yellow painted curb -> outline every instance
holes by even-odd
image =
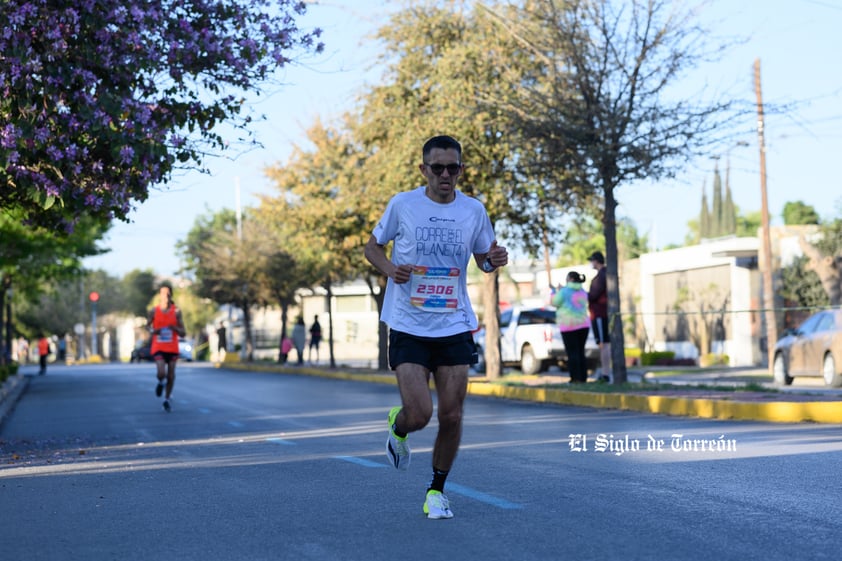
[[[696,398],[574,391],[552,388],[503,386],[477,382],[472,382],[469,387],[469,394],[539,402],[634,411],[667,415],[722,419],[751,420],[784,423],[812,422],[837,424],[842,423],[842,402],[835,401],[793,402],[784,401],[772,402],[750,402],[728,399]]]
[[[484,380],[469,380],[468,391],[470,395],[584,407],[615,409],[676,416],[685,416],[716,419],[747,420],[781,423],[798,423],[805,422],[842,424],[842,401],[772,402],[751,402],[734,399],[721,399],[676,397],[669,396],[573,391],[563,389],[528,386],[508,386],[488,383]],[[395,377],[389,374],[364,374],[318,368],[292,366],[264,365],[252,363],[225,364],[230,369],[318,376],[326,378],[397,385]],[[734,398],[736,394],[728,392],[727,397]]]

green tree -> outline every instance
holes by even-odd
[[[741,214],[738,207],[734,206],[735,222],[734,231],[735,235],[739,237],[757,237],[761,222],[761,213],[758,211]],[[687,223],[687,231],[684,241],[685,246],[698,244],[703,236],[700,235],[700,225],[698,220],[689,220]]]
[[[75,323],[88,323],[90,319],[90,304],[82,290],[82,282],[56,284],[52,281],[44,284],[38,294],[33,298],[15,298],[16,303],[15,308],[16,331],[21,335],[31,340],[41,333],[50,335],[72,333]]]
[[[821,280],[816,272],[808,268],[810,259],[805,256],[799,256],[790,265],[781,269],[781,288],[780,295],[787,301],[787,305],[811,308],[823,307],[830,304],[830,299],[827,293],[823,288]]]
[[[762,223],[762,216],[760,211],[755,211],[744,214],[740,214],[737,208],[736,232],[738,237],[757,237]]]
[[[713,198],[710,225],[710,230],[706,233],[702,231],[702,237],[711,238],[716,238],[724,235],[723,228],[723,211],[722,192],[721,177],[717,166],[714,171],[713,190]]]
[[[51,231],[40,227],[23,224],[23,212],[19,209],[0,209],[0,312],[0,335],[6,347],[11,347],[12,325],[7,325],[6,309],[7,299],[12,298],[13,309],[24,310],[27,303],[38,302],[43,294],[48,294],[55,283],[71,281],[82,274],[82,258],[102,253],[96,244],[106,229],[89,218],[81,218],[73,232],[67,235],[57,236]],[[0,365],[5,362],[5,354],[0,352]]]
[[[641,1],[614,3],[607,0],[535,0],[524,3],[521,17],[500,22],[499,32],[513,35],[544,64],[546,69],[533,84],[522,84],[523,92],[546,87],[543,76],[559,82],[555,90],[567,94],[549,97],[539,116],[543,120],[542,135],[529,136],[529,140],[539,143],[541,138],[559,138],[569,147],[578,182],[603,200],[602,222],[605,234],[614,377],[616,383],[625,383],[626,375],[617,269],[618,254],[615,211],[618,203],[615,189],[623,183],[643,178],[656,179],[674,174],[688,156],[700,153],[722,123],[720,117],[729,104],[705,101],[703,97],[670,101],[667,93],[685,71],[699,63],[708,53],[705,48],[705,31],[692,19],[694,14],[663,3]]]
[[[119,278],[111,276],[105,270],[81,271],[74,276],[42,281],[39,285],[37,291],[29,294],[24,298],[15,298],[17,305],[17,327],[19,332],[30,339],[40,333],[60,335],[72,333],[74,324],[91,324],[93,305],[90,298],[92,292],[98,293],[96,309],[99,328],[110,328],[115,326],[114,320],[119,316],[127,313],[122,282]]]
[[[796,225],[819,224],[820,218],[814,207],[808,205],[801,201],[791,201],[784,204],[782,215],[785,225]]]
[[[326,291],[330,302],[334,285],[361,276],[372,286],[373,271],[364,259],[363,248],[376,221],[371,198],[378,199],[378,186],[372,184],[370,162],[364,161],[363,152],[358,149],[349,130],[341,131],[325,126],[318,122],[307,131],[313,149],[306,150],[296,147],[286,165],[269,168],[267,174],[281,194],[277,198],[263,198],[260,210],[264,221],[272,220],[283,225],[281,230],[288,245],[297,248],[295,259],[303,273],[302,280],[321,285]],[[333,313],[327,326],[330,363],[331,368],[336,366],[333,339]]]
[[[714,170],[713,191],[713,197],[712,208],[708,210],[705,190],[703,186],[702,206],[697,233],[687,238],[693,243],[697,243],[702,239],[716,238],[735,234],[737,229],[737,223],[736,208],[733,202],[730,186],[730,168],[726,168],[725,190],[723,195],[721,175],[717,165]]]
[[[568,230],[568,235],[557,261],[557,266],[563,267],[588,263],[588,257],[595,251],[604,251],[604,231],[600,222],[592,216],[586,216],[578,219],[573,227]],[[618,250],[621,256],[621,260],[635,259],[648,251],[648,237],[639,233],[633,221],[628,218],[621,218],[618,222],[617,230]]]
[[[71,277],[81,272],[83,258],[103,253],[96,244],[108,229],[88,219],[81,219],[77,227],[70,235],[56,236],[53,231],[35,226],[23,225],[24,213],[19,209],[0,209],[0,275],[14,277],[18,289],[26,290],[36,289],[39,284],[44,281]]]
[[[816,241],[815,245],[821,251],[823,255],[830,257],[837,257],[842,256],[842,218],[837,218],[825,222],[820,228],[821,238]]]
[[[420,148],[428,138],[444,132],[460,140],[464,148],[464,172],[460,184],[462,191],[483,201],[500,240],[534,253],[560,235],[559,204],[572,204],[573,197],[558,197],[552,185],[563,173],[563,167],[543,165],[544,175],[537,174],[538,161],[548,162],[562,155],[549,152],[538,155],[538,144],[523,142],[509,122],[513,112],[502,109],[503,100],[512,100],[524,79],[524,72],[530,62],[516,37],[498,32],[497,14],[470,2],[428,2],[397,12],[376,36],[386,46],[380,61],[385,70],[382,82],[364,93],[361,121],[355,135],[368,155],[366,165],[382,171],[378,213],[382,213],[389,196],[417,187],[421,179],[416,167],[421,163]],[[482,310],[488,341],[499,341],[499,271],[484,277]],[[492,378],[501,375],[498,346],[486,346],[487,375]],[[381,357],[385,357],[385,329],[381,327]],[[510,14],[514,8],[503,8]]]
[[[289,309],[296,304],[296,294],[299,289],[312,287],[309,283],[311,275],[310,270],[306,268],[289,253],[281,249],[284,245],[279,243],[276,250],[268,255],[264,281],[270,296],[281,309],[281,333],[279,343],[279,350],[284,337],[288,335]],[[285,239],[278,235],[279,241]]]
[[[723,203],[722,218],[722,231],[723,235],[732,235],[736,234],[736,207],[733,201],[730,183],[730,168],[726,168],[725,193],[725,199]]]
[[[150,300],[156,292],[157,284],[156,274],[151,270],[141,270],[135,269],[126,274],[122,279],[123,299],[123,305],[126,311],[135,316],[146,317]]]
[[[700,216],[698,224],[698,235],[703,238],[708,237],[708,233],[711,228],[711,223],[712,219],[707,200],[706,188],[705,184],[703,184]],[[697,242],[699,240],[693,240]]]
[[[816,264],[816,271],[830,299],[832,305],[842,305],[842,217],[827,221],[820,226],[820,238],[813,243],[819,253],[814,260]]]
[[[192,275],[194,282],[191,290],[200,298],[206,298],[220,305],[229,303],[242,311],[246,342],[245,357],[248,362],[254,359],[254,346],[251,321],[252,306],[267,300],[266,287],[262,281],[266,266],[265,260],[271,249],[271,240],[265,236],[261,224],[256,220],[252,220],[247,210],[239,224],[234,211],[227,209],[214,213],[208,213],[197,218],[186,239],[177,241],[176,247],[184,263],[184,271]]]

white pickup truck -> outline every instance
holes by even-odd
[[[535,374],[546,371],[553,365],[558,365],[565,370],[567,357],[562,338],[555,319],[556,312],[554,307],[523,307],[515,306],[501,311],[500,320],[501,341],[500,341],[502,366],[518,367],[525,374]],[[485,329],[482,328],[475,333],[474,339],[478,348],[479,362],[474,368],[477,372],[485,372]],[[590,332],[586,348],[586,354],[589,369],[595,368],[599,359],[599,350]]]

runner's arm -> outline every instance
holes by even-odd
[[[177,308],[176,313],[177,324],[174,327],[175,332],[181,337],[186,337],[186,329],[184,325],[181,310]]]
[[[495,239],[487,253],[475,253],[474,258],[477,265],[481,270],[487,273],[491,273],[498,268],[508,264],[508,254],[506,248],[498,245]]]
[[[378,243],[374,235],[372,235],[366,245],[364,250],[366,259],[377,269],[386,276],[393,279],[395,283],[401,284],[409,281],[413,266],[411,265],[396,265],[387,257],[385,246]]]

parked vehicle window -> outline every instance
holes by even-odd
[[[505,311],[501,312],[500,321],[500,328],[508,327],[511,321],[512,315],[512,310],[510,309]]]
[[[520,316],[518,322],[519,325],[546,324],[555,324],[555,312],[551,310],[530,310],[528,311],[523,311]]]
[[[810,317],[801,324],[797,329],[799,333],[804,335],[808,335],[814,332],[822,318],[826,315],[824,314],[817,314]]]
[[[833,329],[833,317],[831,313],[822,314],[821,320],[820,320],[816,329],[817,332],[827,331]]]

